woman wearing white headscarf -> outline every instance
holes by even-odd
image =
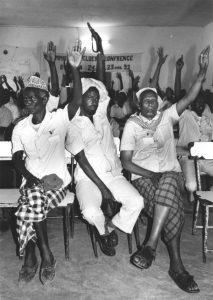
[[[141,90],[137,93],[138,99],[140,103],[140,113],[132,116],[126,123],[123,134],[121,144],[121,159],[124,168],[132,173],[132,182],[144,198],[146,212],[152,225],[151,230],[146,238],[142,247],[137,252],[133,254],[130,260],[132,264],[142,269],[146,269],[150,267],[155,257],[159,237],[162,235],[168,249],[170,258],[170,264],[169,275],[178,286],[186,292],[191,293],[199,292],[199,288],[191,275],[185,269],[180,256],[180,238],[184,222],[184,213],[183,200],[180,195],[179,178],[180,167],[176,157],[176,151],[174,142],[173,125],[178,121],[181,114],[196,97],[200,89],[205,76],[208,65],[209,55],[209,46],[201,52],[199,59],[199,64],[200,70],[197,79],[187,94],[178,103],[173,105],[163,112],[158,111],[158,96],[155,90],[148,88]]]

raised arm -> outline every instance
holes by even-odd
[[[70,50],[67,51],[67,58],[71,67],[72,74],[73,80],[73,97],[72,101],[69,101],[68,108],[69,119],[71,120],[75,115],[82,102],[82,88],[80,75],[79,71],[79,67],[81,63],[82,59],[83,56],[86,50],[86,48],[84,48],[82,52],[81,49],[81,42],[79,40],[70,52]]]
[[[44,54],[44,59],[48,62],[50,70],[51,85],[51,89],[50,93],[54,96],[57,97],[59,94],[59,83],[57,71],[55,63],[56,57],[56,47],[52,41],[51,41],[47,44],[47,48],[46,52],[42,53]]]
[[[3,77],[2,75],[3,81],[9,91],[13,91],[14,92],[13,88],[10,86],[7,80],[7,78],[4,74]]]
[[[120,83],[120,90],[123,90],[123,81],[122,76],[120,72],[118,72],[117,71],[116,76]]]
[[[18,83],[20,86],[22,90],[23,88],[24,90],[25,86],[22,76],[18,76]]]
[[[20,89],[19,90],[18,80],[16,76],[14,76],[13,80],[16,86],[16,95],[18,93]]]
[[[162,67],[165,62],[168,55],[164,55],[163,48],[161,47],[159,47],[157,52],[158,56],[158,63],[154,74],[151,80],[150,81],[150,87],[156,88],[158,83],[159,79],[160,72]]]
[[[90,23],[87,23],[89,29],[92,35],[92,49],[93,51],[98,53],[97,56],[96,73],[97,79],[101,81],[105,84],[105,58],[102,44],[102,40],[99,34],[91,27]],[[93,39],[95,40],[96,46],[96,51],[93,47]]]
[[[181,96],[181,72],[184,65],[183,56],[182,54],[181,57],[177,60],[176,64],[176,68],[175,83],[174,89],[175,97],[176,102],[180,100]]]
[[[206,74],[209,62],[209,58],[210,46],[207,46],[201,53],[199,56],[199,72],[195,81],[190,89],[186,95],[178,102],[176,106],[178,114],[181,115],[184,110],[194,101],[198,94],[201,88],[202,84],[205,79]]]

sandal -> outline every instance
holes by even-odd
[[[18,280],[21,284],[21,282],[26,283],[28,283],[34,278],[38,268],[38,263],[37,261],[33,267],[31,267],[23,265],[19,273],[19,277]]]
[[[191,293],[199,293],[200,291],[200,290],[197,284],[194,280],[193,276],[191,275],[186,271],[184,271],[180,273],[174,271],[170,269],[168,272],[168,273],[171,278],[176,284],[179,288],[186,292]]]
[[[148,269],[151,265],[153,260],[155,260],[155,250],[153,249],[149,246],[142,246],[141,248],[130,257],[130,262],[137,267],[141,269]]]
[[[40,280],[43,285],[45,285],[48,281],[52,281],[53,280],[55,276],[56,260],[54,259],[53,263],[50,265],[45,267],[41,267],[40,270]]]

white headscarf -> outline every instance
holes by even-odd
[[[110,98],[108,95],[108,92],[104,84],[100,81],[96,80],[92,78],[83,78],[81,79],[82,85],[82,94],[83,94],[91,87],[95,87],[98,89],[100,97],[99,102],[99,104],[96,113],[101,114],[106,114],[107,110],[107,108]]]
[[[163,102],[161,98],[158,94],[156,88],[146,87],[147,88],[143,88],[139,90],[136,94],[138,100],[139,102],[141,93],[147,90],[151,90],[155,92],[156,93],[158,98],[157,97],[158,105],[158,111],[161,106]]]

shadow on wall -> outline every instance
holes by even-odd
[[[189,49],[185,56],[183,57],[184,61],[183,73],[184,75],[182,78],[182,88],[184,88],[189,89],[191,85],[195,78],[195,76],[194,74],[196,69],[198,72],[198,58],[196,54],[196,46],[194,45],[192,45]]]

